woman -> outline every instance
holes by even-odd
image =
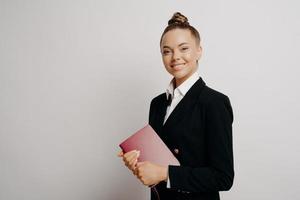
[[[234,170],[232,140],[232,130],[233,114],[229,99],[227,96],[207,86],[198,73],[198,61],[201,57],[202,49],[200,45],[200,37],[198,31],[190,25],[187,18],[177,11],[169,21],[168,24],[161,37],[160,46],[164,65],[166,69],[173,77],[165,93],[160,94],[151,101],[149,117],[149,123],[162,139],[180,162],[180,166],[173,166],[163,167],[150,162],[136,162],[140,152],[134,150],[125,154],[121,151],[118,156],[123,158],[125,164],[142,183],[147,186],[156,185],[158,196],[151,192],[151,199],[159,198],[162,200],[185,199],[194,200],[220,200],[219,191],[229,190],[232,186],[234,177]]]

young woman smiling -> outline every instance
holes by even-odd
[[[122,157],[125,164],[142,183],[147,186],[156,185],[157,196],[152,190],[151,195],[151,199],[171,200],[177,199],[192,200],[220,200],[219,191],[229,190],[233,186],[234,172],[232,133],[233,113],[229,98],[225,95],[207,86],[198,73],[198,62],[201,57],[202,51],[200,36],[197,30],[189,24],[188,19],[177,11],[169,21],[161,37],[160,44],[162,59],[165,68],[173,77],[165,92],[152,99],[150,106],[149,119],[149,123],[158,134],[179,161],[181,166],[173,166],[163,167],[149,161],[143,162],[137,162],[139,152],[135,150],[127,153],[120,152],[118,157]]]

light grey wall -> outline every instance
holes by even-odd
[[[299,154],[300,84],[299,77],[300,28],[299,1],[293,0],[280,1],[276,0],[179,1],[66,1],[34,1],[0,0],[0,190],[0,200],[116,200],[149,199],[149,191],[127,170],[117,156],[119,142],[147,123],[150,100],[163,91],[171,78],[164,69],[159,52],[159,39],[167,21],[176,10],[182,12],[201,33],[204,53],[200,63],[199,72],[208,85],[230,96],[235,115],[234,130],[235,181],[230,192],[221,192],[222,199],[265,200],[300,199],[299,193],[300,161]]]

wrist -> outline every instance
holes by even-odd
[[[167,182],[168,176],[168,167],[162,167],[161,170],[161,180]]]

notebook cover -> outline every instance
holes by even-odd
[[[167,167],[169,165],[175,165],[179,166],[180,164],[179,162],[169,149],[157,134],[152,127],[149,124],[144,127],[136,132],[124,141],[119,145],[121,149],[122,149],[124,153],[128,152],[132,150],[138,150],[140,151],[140,155],[138,159],[138,162],[149,161],[156,164]]]

